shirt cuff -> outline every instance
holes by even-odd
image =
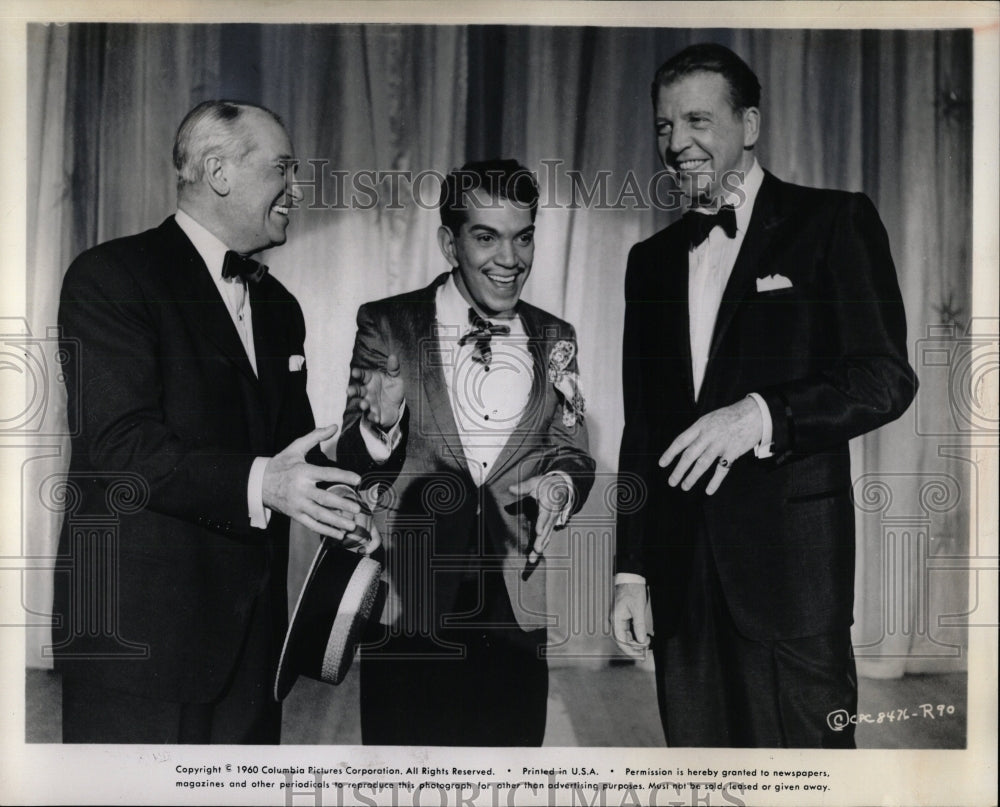
[[[566,472],[559,470],[554,470],[547,473],[546,476],[557,475],[562,478],[569,490],[567,502],[562,509],[556,521],[556,527],[562,527],[567,523],[572,512],[575,501],[576,491],[571,478]]]
[[[402,434],[401,423],[406,404],[404,399],[400,406],[395,424],[387,431],[382,430],[363,418],[360,423],[360,432],[366,448],[372,460],[378,463],[385,463],[401,442]]]
[[[270,508],[266,508],[263,503],[263,484],[264,474],[269,458],[263,457],[258,457],[254,459],[250,472],[247,489],[247,501],[251,527],[259,529],[266,529],[269,523],[271,512]]]
[[[629,584],[633,584],[646,585],[646,579],[641,575],[625,572],[615,574],[614,579],[614,585]]]
[[[753,449],[755,456],[760,459],[768,458],[773,456],[772,450],[773,438],[773,425],[769,409],[763,398],[757,393],[752,393],[747,394],[757,405],[760,411],[763,423],[762,437],[760,442]]]

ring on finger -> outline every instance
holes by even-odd
[[[720,457],[718,460],[718,465],[722,468],[728,470],[730,466],[730,462],[727,458]]]

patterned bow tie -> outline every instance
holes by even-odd
[[[484,365],[488,370],[492,357],[491,340],[494,335],[505,336],[510,334],[510,326],[493,323],[480,317],[472,307],[468,312],[471,329],[459,339],[459,345],[464,346],[469,340],[474,340],[474,351],[472,356],[473,360]]]
[[[228,279],[240,277],[247,281],[257,283],[268,273],[268,267],[252,259],[230,250],[226,252],[223,267],[223,278]]]
[[[687,228],[691,244],[696,247],[703,243],[713,228],[717,225],[723,229],[727,236],[731,238],[735,237],[737,230],[735,211],[733,205],[724,205],[715,213],[701,213],[691,210],[684,214],[683,219]]]

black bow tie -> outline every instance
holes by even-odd
[[[222,275],[224,279],[240,277],[247,281],[256,283],[263,279],[268,271],[268,267],[252,259],[230,250],[226,252],[223,267]]]
[[[468,313],[471,330],[459,339],[459,345],[463,346],[471,339],[475,340],[474,345],[473,360],[482,364],[488,369],[492,358],[492,351],[490,345],[493,335],[504,336],[509,335],[510,327],[506,325],[500,325],[484,319],[477,314],[474,309],[470,308]]]
[[[696,247],[703,243],[713,228],[717,225],[723,229],[727,236],[731,238],[735,237],[737,230],[735,211],[733,205],[724,205],[715,213],[701,213],[690,209],[683,217],[689,236],[692,245]]]

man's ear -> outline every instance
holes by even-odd
[[[458,260],[456,252],[455,238],[454,234],[448,226],[441,225],[437,231],[438,243],[442,253],[450,265],[455,269],[458,265]]]
[[[743,111],[744,143],[744,149],[752,149],[758,140],[760,123],[760,113],[758,107],[749,107]]]
[[[227,196],[230,191],[230,187],[225,164],[223,159],[217,155],[210,155],[205,158],[203,165],[205,178],[211,188],[220,196]]]

